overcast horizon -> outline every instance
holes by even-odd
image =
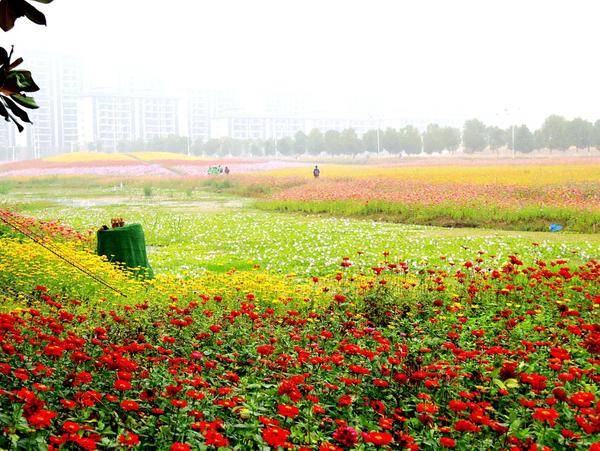
[[[182,87],[231,89],[242,92],[249,100],[263,92],[286,92],[313,98],[322,112],[369,117],[398,118],[479,118],[490,124],[524,123],[537,128],[549,113],[595,120],[600,118],[600,98],[593,88],[599,63],[594,60],[594,32],[600,6],[591,1],[487,1],[424,1],[407,3],[379,0],[368,2],[332,0],[321,2],[223,0],[218,2],[170,0],[168,10],[159,0],[95,1],[56,0],[50,4],[35,5],[47,15],[48,27],[38,27],[20,18],[13,30],[3,35],[5,45],[15,44],[15,54],[27,60],[27,51],[55,52],[84,58],[86,71],[95,75],[95,84],[111,84],[119,73],[170,82]]]

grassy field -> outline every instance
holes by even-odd
[[[64,191],[41,188],[13,192],[2,200],[16,210],[44,220],[59,220],[80,230],[94,231],[113,217],[124,217],[129,222],[138,222],[144,226],[152,266],[160,273],[196,276],[207,270],[223,272],[233,268],[244,270],[258,265],[271,272],[313,275],[330,272],[338,266],[340,257],[347,256],[364,266],[377,264],[383,252],[388,251],[416,266],[443,256],[457,261],[475,258],[479,251],[496,255],[501,259],[515,252],[530,261],[540,258],[588,258],[600,256],[600,235],[592,234],[506,232],[463,228],[452,229],[384,223],[364,220],[284,214],[254,209],[249,201],[228,196],[195,191],[191,194],[175,190],[155,189],[151,198],[144,197],[142,188],[130,195],[104,188],[75,190],[71,187]]]

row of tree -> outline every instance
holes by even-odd
[[[554,115],[548,117],[540,128],[532,132],[526,125],[514,126],[505,129],[495,126],[488,126],[476,119],[466,121],[462,130],[454,127],[444,127],[437,124],[430,124],[422,133],[414,126],[408,125],[399,129],[369,130],[360,138],[353,129],[347,129],[340,132],[332,130],[324,132],[314,129],[307,134],[301,131],[297,132],[294,137],[285,137],[274,140],[242,140],[226,137],[204,141],[189,142],[187,138],[178,136],[170,136],[147,141],[122,142],[118,144],[118,151],[153,150],[180,152],[189,152],[198,155],[239,155],[268,156],[317,155],[324,153],[331,155],[355,155],[365,152],[373,152],[386,151],[393,155],[428,153],[447,151],[452,153],[461,147],[468,153],[474,153],[486,150],[497,152],[502,148],[513,149],[519,152],[526,153],[537,149],[566,150],[572,147],[579,149],[594,147],[600,148],[600,119],[594,123],[578,118],[569,121],[560,116]],[[107,150],[96,147],[92,150]]]

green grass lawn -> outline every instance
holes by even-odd
[[[497,256],[498,261],[511,254],[518,254],[525,260],[567,258],[576,261],[600,257],[600,235],[533,232],[517,232],[477,229],[453,229],[385,223],[362,220],[278,213],[253,209],[245,200],[210,193],[155,189],[151,198],[144,197],[142,188],[125,196],[121,191],[99,187],[50,190],[33,188],[13,191],[8,195],[0,195],[0,206],[12,207],[24,213],[41,219],[62,221],[81,230],[96,230],[100,225],[109,223],[112,217],[124,217],[127,223],[140,222],[145,229],[149,258],[154,269],[158,273],[188,276],[196,276],[207,271],[223,272],[233,268],[244,270],[260,265],[262,269],[272,272],[314,275],[329,273],[339,267],[342,257],[349,257],[354,264],[369,267],[377,264],[385,251],[418,267],[433,261],[449,269],[452,262],[459,263],[477,258],[480,251]],[[446,256],[447,260],[440,260],[439,256]]]

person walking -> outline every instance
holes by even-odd
[[[313,175],[315,179],[318,178],[319,178],[320,174],[320,169],[319,171],[318,165],[315,165],[315,168],[313,170]]]

